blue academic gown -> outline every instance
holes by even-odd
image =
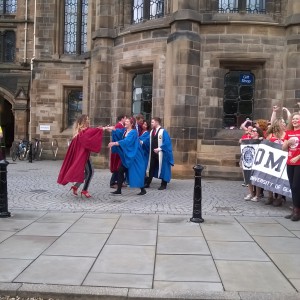
[[[150,145],[150,135],[149,131],[145,131],[140,137],[139,135],[139,139],[143,142],[141,146],[143,151],[143,155],[145,163],[145,169],[147,169],[149,157]]]
[[[123,137],[126,130],[125,128],[123,129],[118,129],[112,132],[112,140],[119,143],[119,146],[112,146],[112,153],[118,153],[121,159],[121,161],[124,167],[127,168],[126,176],[130,187],[142,188],[144,185],[144,180],[146,169],[145,165],[140,162],[144,162],[143,153],[138,136],[138,132],[134,129],[130,131],[126,137]]]
[[[170,182],[171,178],[171,167],[174,166],[174,161],[172,147],[172,143],[169,135],[167,131],[165,130],[164,129],[162,136],[162,143],[159,147],[162,149],[162,156],[163,154],[161,166],[161,172],[159,176],[158,174],[159,168],[157,167],[154,171],[154,177],[161,179],[162,179],[167,182]],[[161,132],[158,132],[159,137],[160,136]]]

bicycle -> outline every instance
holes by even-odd
[[[24,140],[20,140],[19,142],[14,142],[12,147],[11,148],[11,157],[13,161],[16,161],[17,158],[19,158],[19,160],[24,160],[25,157],[26,159],[29,149],[29,145],[28,141]]]
[[[42,141],[38,139],[34,138],[33,140],[35,141],[31,142],[32,146],[32,159],[37,160],[41,160],[42,152],[43,152],[43,148]]]

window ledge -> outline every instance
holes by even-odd
[[[246,24],[244,23],[259,24],[278,25],[279,23],[274,21],[273,17],[267,14],[255,14],[243,13],[239,12],[241,13],[216,13],[212,15],[212,17],[211,21],[202,22],[205,24],[212,23],[224,23],[222,22],[231,23],[241,23]]]
[[[143,22],[137,24],[133,24],[128,26],[125,28],[120,30],[119,35],[120,36],[125,35],[129,33],[136,33],[138,32],[161,28],[170,27],[170,17],[168,16],[164,16],[164,17],[156,19],[150,20],[146,20]]]

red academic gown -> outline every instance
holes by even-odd
[[[70,182],[84,182],[84,172],[86,163],[89,158],[91,151],[96,153],[100,152],[102,144],[103,128],[88,128],[83,130],[74,138],[72,140],[67,152],[60,171],[57,182],[60,184],[65,185]]]
[[[119,155],[120,154],[115,153],[111,153],[110,160],[110,170],[112,173],[117,172],[119,167],[121,163],[121,161]],[[116,129],[120,129],[124,128],[124,127],[119,121],[115,126]]]

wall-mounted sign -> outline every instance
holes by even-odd
[[[245,85],[252,85],[254,81],[254,77],[253,75],[248,73],[249,74],[240,74],[240,84]]]
[[[50,125],[39,125],[40,132],[41,131],[50,131]]]

